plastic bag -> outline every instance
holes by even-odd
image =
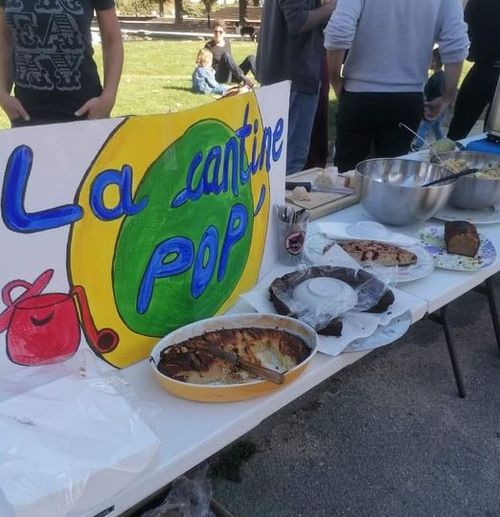
[[[174,481],[165,501],[159,506],[142,514],[142,517],[216,517],[210,509],[210,503],[212,496],[212,490],[207,475],[207,468],[197,470],[193,478],[182,476]]]
[[[362,269],[339,266],[314,266],[308,267],[303,265],[296,270],[274,280],[270,287],[271,299],[279,313],[289,315],[307,323],[320,333],[335,335],[340,331],[338,318],[349,311],[368,312],[383,312],[394,302],[394,295],[384,282]]]
[[[159,439],[141,415],[140,406],[147,406],[150,412],[152,407],[141,400],[118,373],[101,371],[100,361],[89,351],[82,351],[72,363],[25,368],[0,380],[0,392],[4,393],[0,408],[0,515],[50,515],[65,516],[86,514],[129,485],[153,462],[160,445]]]

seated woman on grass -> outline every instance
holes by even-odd
[[[225,39],[226,28],[224,21],[214,21],[213,28],[214,37],[206,43],[205,48],[211,51],[213,55],[213,66],[215,70],[215,77],[219,83],[238,83],[242,82],[247,86],[251,88],[255,85],[246,75],[251,71],[255,77],[256,73],[255,66],[255,55],[248,55],[243,62],[238,66],[232,55],[230,41]]]
[[[220,84],[216,79],[215,71],[212,67],[212,59],[213,61],[212,53],[208,50],[204,48],[199,51],[196,60],[197,65],[192,75],[192,90],[196,93],[206,94],[223,95],[228,89],[228,85]]]

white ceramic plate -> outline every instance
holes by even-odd
[[[348,312],[341,317],[343,326],[341,336],[330,336],[318,335],[318,351],[327,355],[336,356],[343,352],[351,343],[359,340],[363,340],[374,334],[377,330],[378,324],[377,318],[371,314],[365,313],[360,313]]]
[[[486,209],[472,210],[466,210],[455,208],[451,206],[447,206],[439,212],[435,217],[437,219],[447,221],[453,221],[460,220],[467,221],[473,224],[500,224],[500,208],[492,206]]]
[[[384,277],[390,284],[401,283],[413,281],[426,277],[435,269],[435,263],[433,258],[429,252],[421,246],[400,246],[401,248],[412,252],[417,256],[417,263],[409,266],[372,266],[369,264],[362,264],[363,268],[376,276]],[[325,245],[335,240],[323,234],[318,233],[311,236],[305,243],[305,251],[306,257],[311,263],[320,265],[328,263],[328,259],[323,253]]]
[[[476,256],[472,258],[454,254],[447,253],[444,238],[444,227],[440,226],[432,226],[423,230],[420,235],[420,239],[423,247],[433,256],[437,267],[451,270],[468,272],[484,268],[492,264],[495,260],[497,255],[495,247],[491,241],[481,234],[479,234],[480,240],[480,246]]]
[[[378,327],[375,333],[364,339],[359,339],[349,344],[344,350],[344,352],[358,352],[377,348],[392,343],[404,335],[408,330],[412,322],[411,312],[408,311],[403,314],[395,318],[387,325]]]

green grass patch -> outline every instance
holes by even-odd
[[[194,69],[197,51],[205,44],[201,41],[131,41],[125,42],[125,58],[124,69],[116,102],[112,115],[116,117],[131,114],[153,114],[185,110],[213,101],[213,97],[206,95],[199,95],[191,92],[191,76]],[[256,52],[256,44],[251,42],[234,42],[232,46],[234,55],[237,61],[241,61],[248,55]],[[98,44],[95,48],[95,59],[101,69],[102,57],[101,48]],[[2,111],[0,117],[0,128],[6,128],[10,126],[9,121]]]
[[[191,76],[194,69],[197,51],[203,46],[203,41],[141,41],[125,41],[125,64],[117,99],[112,115],[115,117],[133,114],[153,114],[187,110],[214,100],[211,96],[191,93]],[[236,60],[240,62],[248,55],[256,53],[257,45],[251,42],[237,42],[232,43],[233,53]],[[334,115],[337,103],[332,90],[330,90],[330,116],[329,125],[331,138],[334,136]],[[8,128],[10,124],[5,114],[0,112],[0,128]],[[95,58],[101,68],[102,56],[100,44],[95,47]]]

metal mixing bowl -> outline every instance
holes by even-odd
[[[500,176],[498,179],[477,177],[475,174],[458,179],[450,199],[449,203],[457,208],[466,209],[482,209],[487,208],[500,202]],[[495,154],[478,152],[461,151],[455,152],[440,153],[439,156],[442,161],[450,159],[457,160],[464,160],[467,164],[467,168],[476,168],[481,169],[491,166],[500,166],[500,156]],[[432,161],[437,162],[435,156]]]
[[[428,220],[446,205],[454,187],[454,180],[430,187],[421,187],[425,183],[449,175],[449,171],[438,165],[413,160],[390,158],[365,160],[357,165],[356,170],[361,193],[361,204],[373,217],[383,223],[400,226]]]

